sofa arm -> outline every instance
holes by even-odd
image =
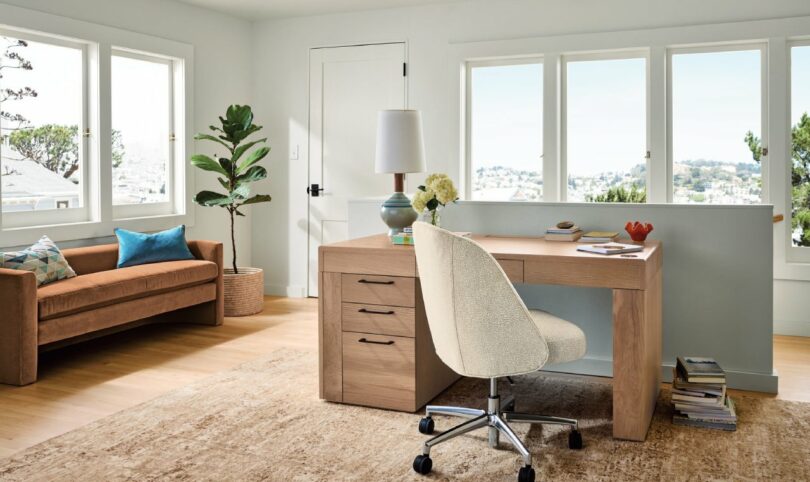
[[[216,325],[221,325],[224,319],[224,303],[225,299],[224,290],[224,251],[223,244],[219,242],[202,240],[188,241],[189,248],[196,259],[210,261],[216,263],[219,268],[219,273],[216,281],[217,287],[217,297],[215,305],[215,319],[211,321]]]
[[[0,268],[0,383],[16,385],[26,385],[36,381],[38,348],[37,282],[34,272],[6,269]]]

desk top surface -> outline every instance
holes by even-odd
[[[644,262],[652,258],[661,248],[661,242],[657,240],[648,240],[644,242],[644,251],[632,253],[633,257],[623,257],[619,255],[603,255],[577,251],[577,247],[587,243],[567,242],[555,242],[547,241],[541,237],[528,237],[493,235],[471,235],[472,239],[497,258],[507,259],[512,258],[541,257],[596,259],[607,259],[624,262]],[[385,233],[344,241],[322,246],[326,250],[333,249],[355,251],[378,250],[393,255],[414,255],[413,246],[393,245]],[[632,241],[625,239],[621,239],[617,242],[632,243]]]

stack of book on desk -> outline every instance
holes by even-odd
[[[573,242],[579,240],[582,235],[582,230],[577,226],[575,225],[568,228],[551,227],[546,230],[545,239],[547,241],[564,241]]]
[[[737,419],[734,403],[726,392],[726,380],[724,371],[714,359],[710,358],[688,357],[678,357],[673,376],[672,399],[675,410],[673,417],[673,424],[735,431],[737,426]]]
[[[619,232],[605,231],[589,231],[591,232],[584,233],[580,239],[579,237],[579,242],[586,243],[607,243],[615,241],[619,236]]]

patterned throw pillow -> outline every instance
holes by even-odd
[[[59,249],[47,236],[43,236],[37,243],[22,251],[2,253],[2,268],[35,272],[38,286],[62,279],[75,277],[76,275]]]

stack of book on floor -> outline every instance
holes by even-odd
[[[682,425],[735,431],[737,426],[737,420],[734,402],[727,394],[726,387],[726,379],[724,371],[714,359],[697,357],[678,357],[676,367],[674,371],[672,393],[672,402],[675,409],[673,420],[674,425]]]
[[[573,242],[579,240],[582,235],[582,231],[578,226],[574,225],[567,228],[551,227],[546,230],[545,240],[550,241],[562,241]]]

